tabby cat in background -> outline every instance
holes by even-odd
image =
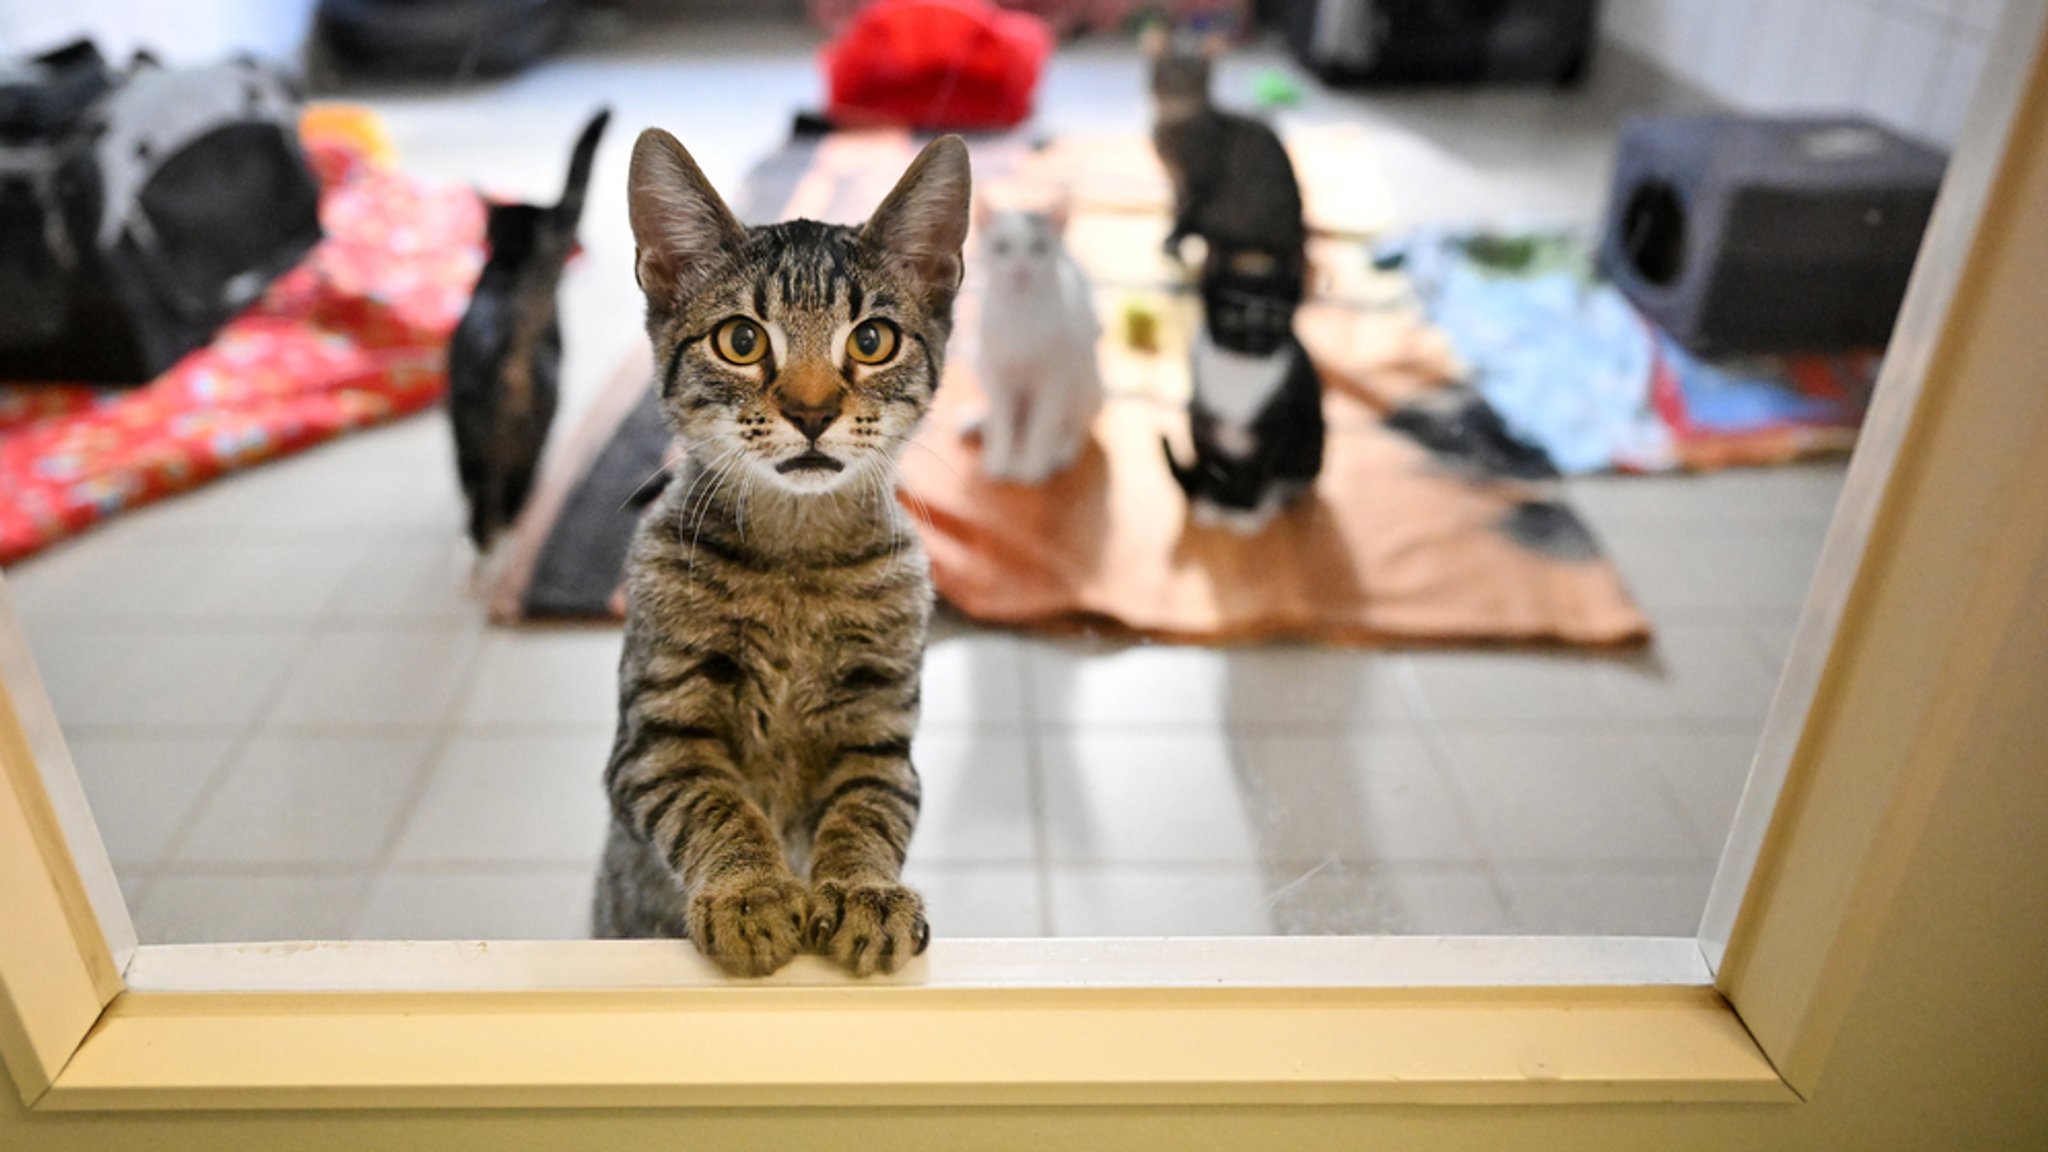
[[[517,518],[528,497],[558,402],[562,347],[555,293],[565,264],[572,253],[594,156],[610,114],[602,108],[585,126],[574,148],[564,192],[556,205],[491,204],[487,211],[488,258],[449,346],[449,407],[461,484],[469,507],[468,535],[480,554]]]
[[[928,409],[943,366],[971,207],[968,153],[958,137],[942,137],[924,149],[863,227],[805,221],[743,228],[674,137],[650,128],[634,147],[628,196],[663,413],[688,457],[645,515],[631,548],[618,732],[605,775],[613,816],[596,891],[594,929],[600,937],[684,936],[731,974],[770,974],[807,947],[862,975],[893,971],[925,948],[930,934],[921,898],[899,880],[921,797],[909,750],[918,715],[920,662],[933,600],[927,561],[895,494],[896,457]]]
[[[1292,327],[1306,285],[1306,230],[1299,187],[1285,148],[1273,129],[1257,120],[1216,109],[1210,98],[1210,65],[1219,43],[1212,38],[1198,48],[1157,28],[1146,34],[1156,118],[1153,141],[1174,188],[1174,221],[1165,247],[1176,259],[1187,236],[1200,235],[1208,248],[1199,279],[1204,321],[1192,351],[1189,420],[1194,460],[1184,464],[1166,447],[1167,464],[1188,500],[1193,520],[1250,535],[1262,531],[1287,503],[1311,487],[1322,466],[1325,430],[1318,377]]]
[[[1205,268],[1212,270],[1242,252],[1260,253],[1280,263],[1280,276],[1306,277],[1306,233],[1301,192],[1286,149],[1274,129],[1257,119],[1217,108],[1210,95],[1212,57],[1220,51],[1222,41],[1213,37],[1197,42],[1154,25],[1141,42],[1151,62],[1151,91],[1154,113],[1153,142],[1173,189],[1173,222],[1164,249],[1178,260],[1186,238],[1199,235],[1209,247]]]

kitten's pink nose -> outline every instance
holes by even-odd
[[[840,414],[840,407],[836,400],[827,404],[815,405],[783,404],[780,409],[782,415],[814,444]]]

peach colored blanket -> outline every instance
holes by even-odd
[[[904,500],[920,522],[940,594],[964,614],[986,622],[1060,630],[1088,629],[1213,644],[1287,638],[1337,644],[1531,642],[1613,645],[1645,640],[1650,629],[1606,558],[1569,547],[1545,547],[1527,528],[1563,517],[1545,484],[1481,475],[1442,459],[1382,423],[1381,412],[1427,387],[1443,353],[1427,331],[1392,317],[1327,305],[1304,315],[1300,330],[1325,378],[1326,460],[1315,490],[1255,538],[1190,523],[1182,494],[1163,465],[1162,437],[1186,457],[1184,330],[1192,321],[1168,322],[1159,355],[1133,351],[1112,330],[1101,349],[1111,393],[1084,457],[1041,488],[991,481],[980,474],[977,445],[959,432],[963,415],[980,403],[971,357],[955,354],[927,427],[902,462]],[[972,301],[963,301],[963,330],[972,325]]]

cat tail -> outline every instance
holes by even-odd
[[[1198,472],[1196,468],[1183,465],[1177,458],[1170,441],[1162,436],[1161,441],[1162,448],[1168,467],[1176,482],[1186,496],[1192,498],[1196,495]]]
[[[579,221],[585,198],[585,194],[594,163],[594,154],[612,113],[607,105],[597,111],[583,129],[574,148],[563,195],[555,210],[558,218],[571,233]]]

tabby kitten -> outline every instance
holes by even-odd
[[[933,599],[927,563],[894,493],[895,457],[928,409],[943,364],[969,220],[970,178],[966,146],[955,136],[928,145],[864,227],[802,221],[743,228],[674,137],[650,128],[633,152],[628,200],[664,415],[687,451],[687,462],[642,519],[628,563],[628,605],[616,743],[605,774],[613,816],[595,899],[595,933],[605,937],[684,936],[731,974],[767,975],[808,946],[860,975],[894,971],[928,944],[922,899],[899,881],[921,794],[909,752],[918,713],[920,661]]]

